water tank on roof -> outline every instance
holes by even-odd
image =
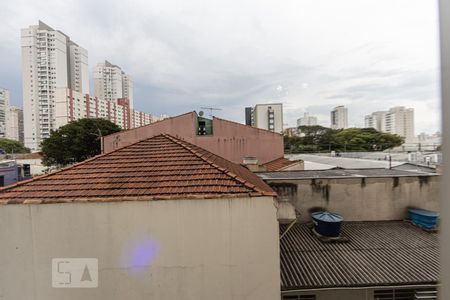
[[[422,209],[408,209],[408,211],[409,217],[413,224],[426,229],[435,229],[437,225],[438,217],[439,216],[437,212],[430,211]]]
[[[311,214],[313,220],[314,226],[315,231],[319,234],[323,236],[330,237],[338,237],[340,234],[343,221],[343,217],[335,213],[325,211],[316,212]]]

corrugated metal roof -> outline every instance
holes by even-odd
[[[411,171],[407,171],[395,169],[334,169],[330,170],[316,170],[294,171],[263,172],[256,174],[265,180],[281,180],[304,179],[327,178],[340,178],[373,177],[391,177],[414,176],[414,177],[421,176],[437,176],[437,174]]]
[[[335,157],[321,155],[307,154],[297,154],[293,155],[289,155],[289,159],[299,159],[320,164],[325,165],[333,166],[346,169],[355,169],[380,168],[389,168],[389,161],[385,160],[375,160],[355,158]],[[391,161],[391,166],[396,166],[402,164],[402,162]]]
[[[243,167],[211,153],[197,146],[168,135],[159,135],[93,158],[59,171],[6,187],[0,190],[0,204],[31,203],[47,203],[81,201],[106,201],[160,199],[196,198],[214,198],[228,196],[276,196],[275,192],[266,184],[254,174]]]
[[[426,232],[406,222],[396,221],[394,222],[344,222],[342,235],[350,240],[346,243],[323,243],[313,234],[307,224],[295,224],[280,241],[281,269],[281,290],[290,290],[314,288],[353,287],[390,285],[433,284],[439,281],[439,255],[438,234]],[[286,230],[287,226],[283,224],[280,229],[281,234]]]

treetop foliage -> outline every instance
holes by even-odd
[[[404,143],[404,138],[388,133],[378,131],[372,128],[357,128],[339,129],[337,130],[317,125],[313,126],[299,126],[298,129],[300,136],[284,137],[285,151],[289,153],[315,152],[334,151],[382,151],[399,146]]]
[[[101,153],[101,145],[100,136],[105,136],[120,131],[120,127],[108,120],[98,118],[96,119],[85,118],[67,124],[54,131],[52,131],[50,137],[44,140],[41,145],[43,156],[43,163],[48,166],[55,165],[62,166],[82,161]]]

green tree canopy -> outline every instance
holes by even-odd
[[[52,131],[50,137],[44,140],[41,145],[43,156],[43,163],[48,166],[55,165],[66,165],[82,161],[96,155],[100,154],[101,150],[100,134],[104,136],[120,131],[120,127],[109,121],[104,119],[94,119],[84,118],[67,124],[54,131]]]
[[[302,126],[298,127],[298,131],[301,135],[297,137],[289,137],[285,136],[285,151],[293,153],[331,151],[381,151],[398,146],[404,143],[404,139],[400,136],[378,131],[372,128],[353,128],[336,130],[316,125],[318,126]]]
[[[13,140],[4,138],[0,138],[0,149],[1,149],[7,153],[9,154],[20,153],[29,153],[30,151],[30,149],[26,148],[23,144],[18,141]]]

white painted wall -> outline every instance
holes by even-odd
[[[275,204],[272,197],[252,198],[113,202],[105,203],[77,203],[34,205],[0,205],[0,300],[34,299],[96,300],[103,299],[178,299],[206,300],[233,299],[280,299],[279,238]],[[56,289],[51,287],[51,259],[60,257],[77,258],[99,258],[99,287],[92,289]],[[149,241],[155,243],[159,249],[151,265],[131,266],[127,259],[135,246]]]

